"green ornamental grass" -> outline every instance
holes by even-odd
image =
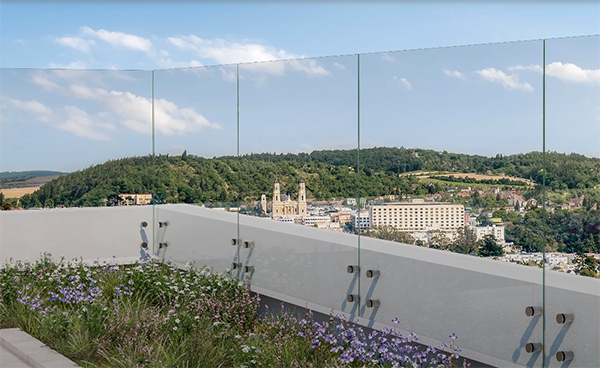
[[[409,343],[384,331],[376,339],[386,336],[404,345],[373,344],[373,337],[364,335],[361,330],[339,316],[323,324],[315,323],[309,310],[303,317],[283,310],[258,319],[259,296],[251,292],[249,285],[227,275],[188,265],[185,269],[153,260],[120,266],[114,262],[89,264],[79,261],[54,260],[47,253],[35,262],[8,261],[0,271],[0,328],[18,327],[84,367],[209,367],[238,368],[269,367],[453,367],[458,358],[458,350],[452,347],[444,354],[439,350],[413,348]],[[343,333],[334,339],[336,326],[344,325]],[[392,351],[397,348],[396,355],[381,355],[382,350]]]

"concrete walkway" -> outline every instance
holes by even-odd
[[[0,329],[0,367],[5,368],[19,368],[23,367],[44,368],[73,368],[80,367],[70,360],[53,350],[43,343],[17,328]]]

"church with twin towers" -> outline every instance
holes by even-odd
[[[273,220],[283,217],[307,216],[307,208],[305,184],[303,179],[300,180],[299,184],[297,200],[291,200],[290,196],[283,194],[282,196],[280,189],[280,185],[277,177],[275,177],[272,206],[271,216]],[[266,204],[266,199],[264,193],[260,201]]]

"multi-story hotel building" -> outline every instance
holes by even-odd
[[[369,209],[369,215],[371,227],[378,226],[391,226],[402,231],[419,232],[423,232],[431,230],[439,230],[449,232],[454,232],[459,228],[465,226],[465,213],[463,205],[457,205],[444,202],[425,202],[421,199],[415,199],[409,202],[402,202],[379,204],[372,205]]]

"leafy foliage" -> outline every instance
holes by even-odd
[[[501,246],[497,244],[495,236],[491,234],[488,234],[478,241],[478,251],[479,255],[483,257],[498,256],[498,257],[503,255],[503,250]]]
[[[270,312],[261,322],[257,315],[259,296],[251,294],[249,286],[235,278],[212,272],[206,268],[196,269],[189,263],[185,269],[153,261],[128,265],[106,264],[89,265],[79,262],[55,262],[49,255],[45,255],[33,264],[19,261],[2,265],[0,272],[0,327],[19,327],[84,367],[281,367],[346,368],[371,367],[457,367],[460,350],[451,343],[436,347],[413,344],[419,339],[413,332],[408,338],[389,328],[374,331],[368,338],[362,329],[340,315],[325,322],[315,322],[309,310],[303,318],[286,311]]]
[[[230,156],[208,159],[185,153],[180,156],[167,155],[136,157],[113,160],[62,176],[45,185],[33,194],[22,198],[23,207],[38,207],[51,198],[55,205],[76,206],[104,206],[103,200],[112,194],[129,193],[145,193],[162,194],[166,203],[202,203],[219,202],[232,203],[237,201],[256,200],[264,193],[271,194],[274,177],[278,176],[284,190],[293,196],[297,194],[297,182],[304,177],[309,197],[317,199],[356,197],[358,180],[357,174],[358,160],[357,150],[322,150],[309,153],[287,154],[260,153],[238,157]],[[397,174],[418,170],[484,173],[488,171],[529,179],[541,185],[543,173],[541,153],[537,152],[507,156],[498,155],[494,157],[444,153],[429,150],[381,147],[360,150],[360,197],[375,197],[388,194],[421,196],[442,191],[437,183],[426,184],[411,176],[399,178]],[[546,153],[547,185],[558,190],[593,188],[600,184],[600,159],[573,154]]]
[[[415,238],[408,233],[400,231],[392,226],[388,225],[382,226],[376,226],[364,232],[362,235],[375,238],[391,241],[408,244],[415,244]]]

